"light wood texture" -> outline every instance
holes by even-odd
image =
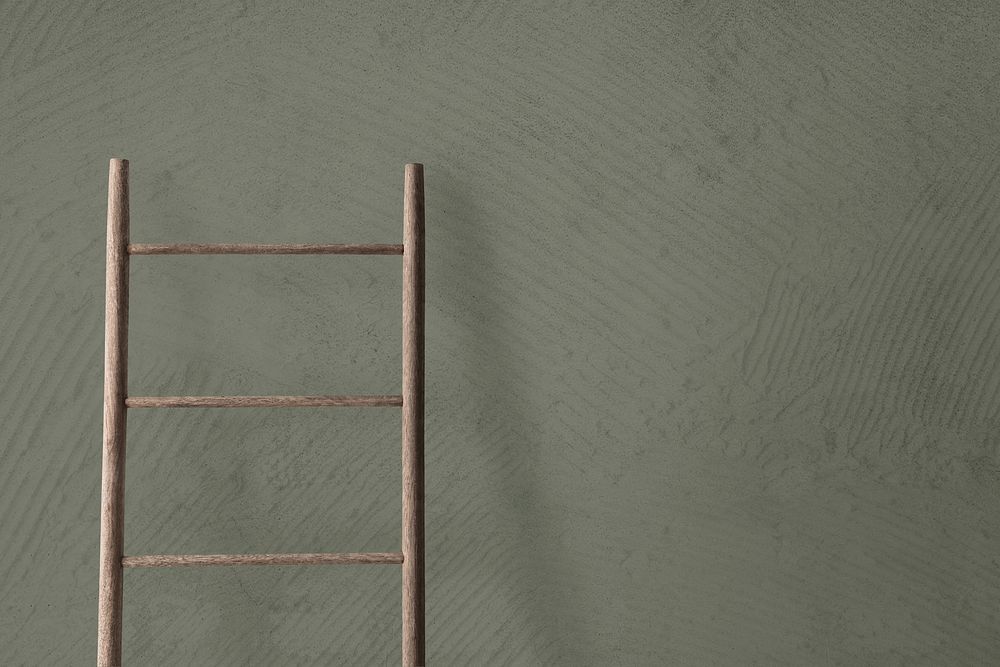
[[[260,565],[302,565],[325,564],[400,564],[404,562],[403,554],[399,552],[381,552],[379,553],[304,553],[282,554],[207,555],[161,555],[127,556],[122,559],[122,567],[135,568],[193,566]]]
[[[401,255],[404,247],[400,244],[162,244],[136,243],[128,245],[128,252],[133,255],[175,255],[192,254],[196,255],[235,254],[334,254],[357,255]]]
[[[98,621],[98,667],[115,667],[121,665],[122,613],[122,569],[124,514],[124,494],[127,370],[128,296],[129,181],[128,160],[114,159],[110,160],[107,220],[105,344],[100,557]]]
[[[165,396],[129,397],[125,399],[125,404],[132,408],[208,407],[213,408],[242,408],[263,407],[267,408],[286,407],[371,407],[400,406],[404,403],[401,395],[343,395],[341,396]]]
[[[402,384],[403,388],[402,433],[402,549],[404,557],[402,572],[402,664],[407,667],[425,665],[424,499],[424,313],[425,309],[424,228],[423,164],[406,164],[404,180],[404,234],[402,320]]]

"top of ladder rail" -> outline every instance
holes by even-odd
[[[215,243],[211,244],[197,243],[169,244],[131,243],[127,247],[129,255],[148,255],[259,254],[334,254],[357,255],[403,255],[403,244],[267,244],[245,243]]]

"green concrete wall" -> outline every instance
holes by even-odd
[[[427,187],[427,652],[436,665],[983,665],[1000,663],[1000,279],[1000,78],[1000,11],[992,2],[337,3],[7,2],[0,15],[0,665],[88,665],[96,653],[105,217],[108,159],[131,160],[133,241],[400,242],[403,164],[424,162]],[[126,553],[394,550],[399,544],[399,414],[391,409],[131,411],[128,426]],[[398,257],[149,257],[133,259],[129,389],[132,394],[395,393],[401,376]],[[388,566],[128,571],[125,582],[125,658],[128,665],[398,665],[399,570]]]

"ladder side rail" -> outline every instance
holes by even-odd
[[[424,231],[424,197],[423,164],[406,164],[404,180],[403,285],[402,386],[402,554],[402,663],[405,667],[425,665],[424,482],[424,322],[425,300]]]
[[[129,172],[127,159],[111,159],[109,169],[107,232],[105,340],[100,555],[98,622],[98,667],[117,667],[121,665],[123,587],[124,486],[126,421],[128,305]]]

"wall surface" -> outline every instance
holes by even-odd
[[[424,162],[427,187],[427,434],[428,658],[435,665],[983,665],[1000,663],[1000,360],[1000,10],[994,2],[762,2],[501,3],[7,2],[0,8],[0,665],[89,665],[96,653],[105,222],[108,158],[132,162],[132,241],[400,242],[403,164]],[[128,426],[126,554],[395,550],[399,543],[399,412],[392,409],[215,410],[131,411]],[[130,394],[396,393],[400,383],[399,257],[140,257],[131,260]],[[125,582],[125,657],[128,665],[390,665],[399,663],[399,572],[389,566],[128,570]]]

